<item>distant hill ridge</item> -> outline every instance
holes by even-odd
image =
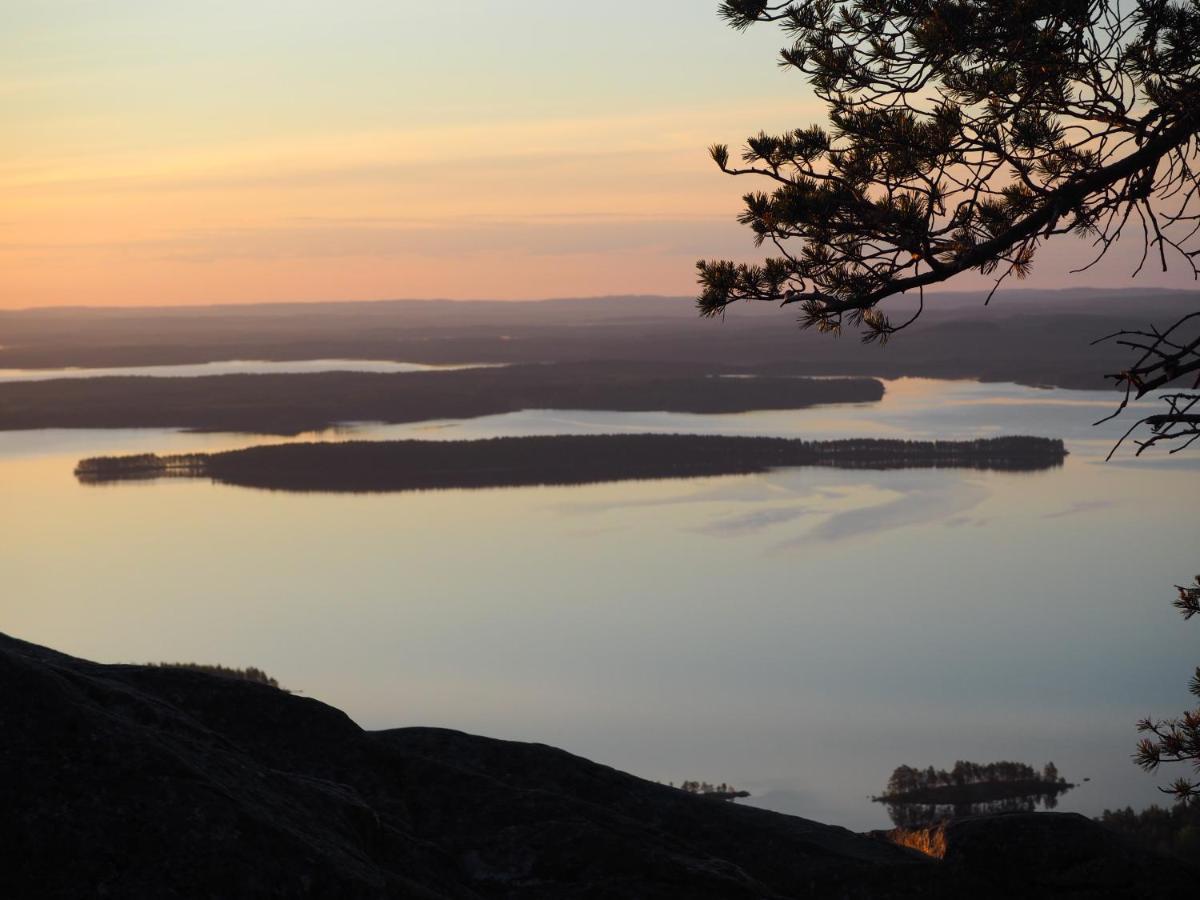
[[[210,314],[277,314],[283,316],[306,313],[323,312],[333,315],[350,310],[384,310],[390,307],[418,306],[469,309],[476,307],[519,309],[533,307],[541,310],[554,306],[594,307],[598,311],[625,304],[669,307],[695,306],[693,295],[636,294],[588,295],[517,299],[424,297],[341,300],[325,299],[224,303],[126,306],[74,305],[0,309],[0,318],[92,314],[116,317],[163,316],[186,316]],[[1195,302],[1198,289],[1154,287],[1132,284],[1128,287],[1088,286],[1052,289],[1008,288],[996,294],[989,305],[993,309],[1032,305],[1042,308],[1054,303],[1079,304],[1122,304],[1153,298],[1166,302]],[[965,291],[930,289],[925,293],[931,308],[961,307],[982,308],[989,293],[985,290]],[[761,303],[739,308],[774,309],[777,304]],[[906,298],[898,297],[888,303],[903,303]]]
[[[160,308],[85,308],[0,311],[0,368],[110,367],[193,363],[232,360],[375,359],[422,363],[593,363],[601,361],[701,365],[714,372],[734,366],[797,375],[921,376],[999,380],[1070,387],[1104,387],[1103,375],[1127,366],[1127,352],[1113,345],[1090,346],[1090,342],[1118,329],[1168,323],[1200,306],[1200,292],[1132,288],[1002,292],[985,308],[983,293],[944,293],[930,297],[920,323],[896,336],[887,347],[862,346],[851,333],[840,339],[798,330],[794,313],[770,303],[734,306],[723,321],[700,320],[691,298],[649,296],[530,301],[389,301]],[[888,307],[900,315],[917,301],[901,296]]]

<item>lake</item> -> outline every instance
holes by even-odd
[[[188,364],[98,368],[0,369],[0,382],[44,381],[65,378],[87,378],[129,376],[156,377],[190,377],[244,374],[306,374],[326,372],[410,373],[488,367],[492,364],[435,365],[379,360],[311,359],[307,360],[272,361],[256,360],[230,360]]]
[[[1059,808],[1096,814],[1105,807],[1149,805],[1173,772],[1151,778],[1131,764],[1136,719],[1184,710],[1200,634],[1172,609],[1173,588],[1198,572],[1198,457],[1103,461],[1122,425],[1090,426],[1113,407],[1111,394],[900,378],[877,404],[721,416],[533,411],[477,419],[390,426],[356,425],[299,439],[394,438],[456,439],[500,435],[650,431],[837,437],[961,438],[1019,433],[1065,438],[1071,453],[1064,467],[1046,472],[779,470],[762,475],[596,485],[346,496],[274,493],[187,480],[81,486],[71,473],[78,458],[109,453],[211,451],[288,439],[146,430],[0,432],[0,569],[4,574],[1,628],[12,635],[100,661],[191,660],[263,668],[289,688],[343,708],[363,726],[438,725],[504,738],[545,742],[651,779],[727,781],[752,792],[750,803],[858,829],[887,826],[886,810],[868,801],[899,763],[950,768],[956,759],[1054,762],[1069,781],[1091,780],[1063,797]]]

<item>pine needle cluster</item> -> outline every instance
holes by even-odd
[[[714,317],[739,300],[763,300],[799,305],[801,326],[837,333],[852,325],[868,341],[882,341],[911,322],[893,323],[880,304],[889,297],[923,289],[972,270],[993,276],[997,287],[1008,277],[1026,278],[1042,245],[1055,235],[1074,234],[1093,243],[1097,261],[1125,231],[1140,230],[1146,250],[1165,267],[1172,254],[1197,273],[1198,134],[1200,127],[1200,4],[1198,0],[1002,0],[725,0],[719,13],[735,29],[774,22],[788,38],[779,65],[800,73],[829,110],[829,124],[751,137],[737,159],[724,144],[709,149],[722,172],[762,180],[765,190],[746,193],[740,220],[772,254],[760,263],[700,260],[700,313]]]

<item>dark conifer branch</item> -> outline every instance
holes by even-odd
[[[1194,781],[1186,777],[1177,778],[1170,786],[1160,789],[1182,803],[1191,803],[1200,800],[1200,707],[1186,712],[1179,717],[1162,720],[1144,719],[1137,724],[1138,731],[1145,735],[1138,743],[1134,757],[1138,765],[1149,772],[1156,772],[1162,764],[1182,763],[1191,769]],[[1192,585],[1177,586],[1179,595],[1174,604],[1187,620],[1200,613],[1200,575]],[[1189,692],[1200,701],[1200,668],[1197,668],[1189,685]]]
[[[1108,376],[1124,393],[1116,410],[1099,422],[1111,420],[1127,408],[1129,403],[1183,379],[1193,391],[1200,389],[1200,311],[1185,316],[1165,330],[1125,330],[1105,337],[1100,341],[1112,341],[1140,354],[1130,368]],[[1184,392],[1163,394],[1160,400],[1166,407],[1166,411],[1143,417],[1133,423],[1110,453],[1109,458],[1138,428],[1149,427],[1149,437],[1136,441],[1138,455],[1157,444],[1174,444],[1170,452],[1175,453],[1193,444],[1200,436],[1200,393]]]
[[[1093,242],[1092,266],[1125,234],[1140,227],[1144,253],[1138,271],[1150,260],[1165,269],[1176,260],[1200,278],[1200,173],[1200,6],[1179,0],[1018,0],[1009,4],[977,0],[726,0],[720,13],[735,29],[776,22],[790,38],[779,64],[799,71],[829,110],[829,125],[751,137],[736,166],[724,144],[709,150],[722,172],[766,180],[771,190],[746,194],[740,221],[753,231],[756,247],[769,241],[780,253],[757,264],[701,259],[699,308],[702,316],[722,315],[731,303],[753,299],[800,306],[800,325],[834,333],[857,327],[865,341],[883,341],[910,323],[894,324],[884,310],[887,299],[974,271],[994,277],[993,294],[1009,277],[1026,278],[1044,242],[1069,233]],[[1169,407],[1166,417],[1186,414]]]

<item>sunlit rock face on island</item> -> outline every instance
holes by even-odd
[[[388,441],[294,444],[257,447],[221,453],[162,456],[151,454],[83,459],[76,468],[77,478],[86,483],[168,477],[205,477],[227,484],[297,491],[394,491],[448,488],[558,484],[757,473],[779,467],[826,466],[857,469],[964,468],[1029,471],[1060,466],[1067,452],[1061,440],[1035,437],[1011,437],[958,441],[849,440],[814,442],[781,438],[637,434],[617,435],[498,438],[476,441]]]

